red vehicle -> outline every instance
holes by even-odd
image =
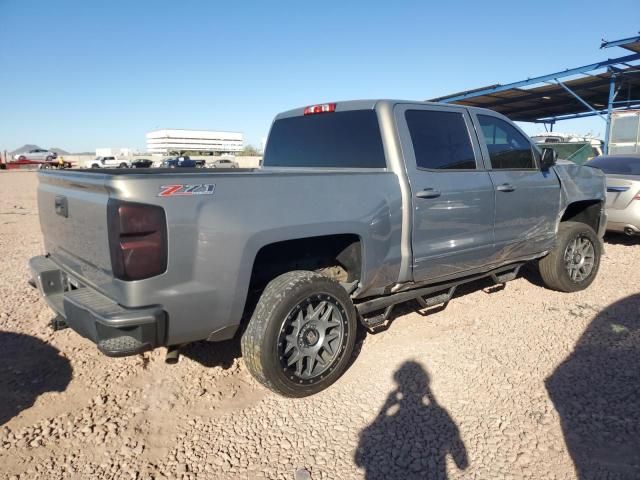
[[[9,161],[7,162],[5,158],[0,158],[0,169],[16,169],[37,167],[41,169],[49,169],[60,168],[64,169],[72,167],[72,163],[68,161],[60,161],[59,159],[51,160],[42,160],[20,159]]]

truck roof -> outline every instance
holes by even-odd
[[[310,105],[322,105],[330,103],[335,103],[335,112],[355,110],[366,110],[373,109],[382,104],[392,107],[397,104],[408,104],[440,106],[440,107],[449,105],[459,108],[464,108],[471,111],[481,112],[490,110],[478,107],[473,107],[447,104],[438,102],[423,101],[400,99],[364,99],[360,100],[333,101],[329,102],[319,102]],[[274,120],[304,115],[304,110],[309,106],[304,106],[285,111],[278,114]]]

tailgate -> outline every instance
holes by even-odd
[[[607,197],[606,204],[608,208],[615,209],[625,209],[639,192],[640,188],[640,182],[636,180],[628,178],[624,176],[619,176],[607,175],[606,181],[607,185]]]
[[[108,240],[107,221],[107,204],[109,197],[108,192],[104,185],[104,175],[93,173],[67,172],[43,172],[39,174],[38,197],[39,216],[46,252],[50,254],[52,259],[73,272],[78,276],[95,284],[103,283],[107,278],[111,279],[111,265]]]

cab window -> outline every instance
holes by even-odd
[[[467,170],[476,168],[476,162],[469,134],[462,113],[431,110],[407,110],[405,116],[409,130],[415,154],[417,167],[426,169],[439,170]]]
[[[531,143],[519,132],[512,125],[505,121],[495,117],[487,115],[477,115],[489,155],[492,169],[536,169],[536,164]]]

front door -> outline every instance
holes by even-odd
[[[528,138],[511,123],[495,115],[488,113],[475,115],[479,129],[478,133],[481,138],[483,153],[490,167],[490,174],[495,190],[495,225],[496,261],[511,260],[542,252],[549,249],[553,246],[560,205],[560,182],[553,170],[541,171],[539,164],[539,154]]]
[[[413,275],[416,282],[445,278],[486,264],[494,253],[493,237],[494,191],[490,177],[483,164],[479,146],[469,115],[465,108],[453,106],[422,106],[401,104],[396,106],[395,113],[412,195],[413,224],[412,229]]]

